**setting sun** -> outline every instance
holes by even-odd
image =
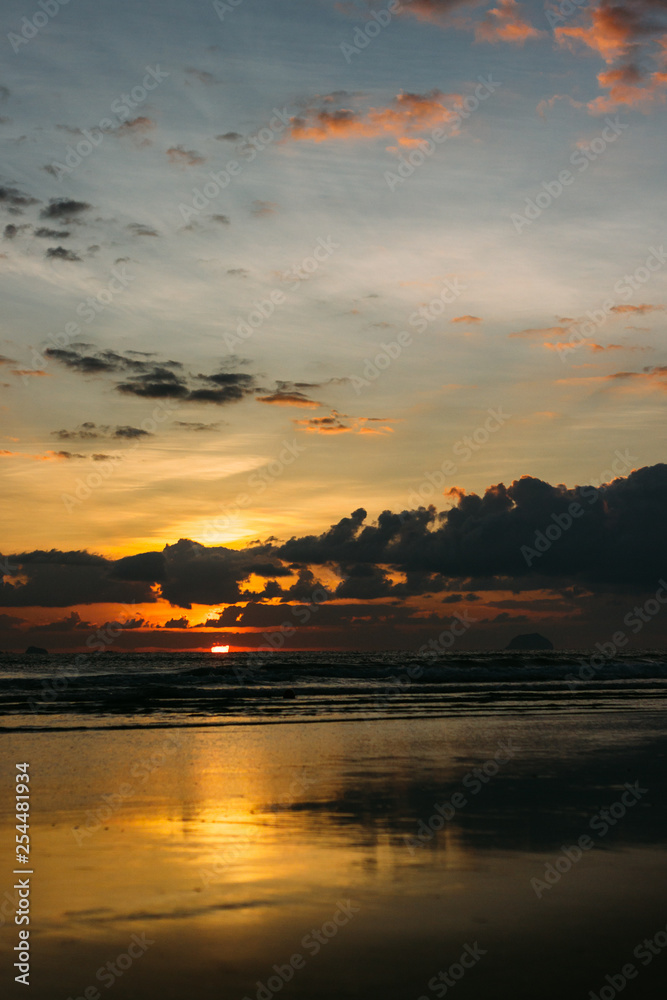
[[[229,645],[215,645],[211,647],[211,653],[225,653],[229,652]]]

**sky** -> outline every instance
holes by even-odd
[[[659,613],[632,611],[655,603],[667,566],[664,524],[667,265],[663,200],[667,82],[667,12],[663,0],[499,1],[234,0],[197,4],[7,0],[0,15],[0,214],[3,520],[0,649],[84,649],[100,628],[117,649],[295,648],[415,649],[462,620],[459,648],[495,648],[521,632],[540,631],[560,647],[592,646],[622,629],[637,646],[665,643],[667,628]]]

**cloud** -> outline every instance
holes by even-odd
[[[174,426],[179,427],[187,431],[196,432],[202,432],[215,431],[219,430],[221,426],[220,422],[207,423],[183,421],[174,421]]]
[[[94,375],[122,373],[127,378],[114,387],[123,394],[152,399],[173,398],[188,402],[216,403],[220,405],[241,400],[255,392],[255,377],[247,373],[219,372],[212,374],[186,374],[180,362],[169,360],[158,362],[151,360],[143,360],[140,352],[128,352],[124,355],[108,350],[90,352],[86,350],[90,345],[73,344],[69,349],[46,348],[44,355],[83,375]]]
[[[27,224],[20,225],[10,224],[6,224],[3,234],[4,239],[13,240],[23,231],[32,228]]]
[[[215,140],[222,141],[237,142],[243,139],[245,137],[243,135],[237,132],[233,131],[228,132],[220,135],[215,136]]]
[[[102,438],[110,438],[132,440],[153,435],[142,429],[127,425],[113,427],[106,425],[97,425],[93,422],[86,421],[77,428],[71,431],[64,429],[52,432],[52,436],[56,437],[60,440],[94,440]]]
[[[482,20],[475,23],[474,28],[476,41],[493,43],[501,41],[522,45],[529,39],[543,36],[545,32],[538,30],[524,20],[521,14],[521,8],[517,0],[500,0],[499,6],[491,9]]]
[[[361,507],[320,534],[295,537],[284,543],[255,544],[245,549],[205,546],[185,538],[159,551],[146,552],[113,561],[85,552],[40,551],[6,556],[12,572],[4,571],[0,600],[2,607],[64,607],[83,604],[153,602],[160,596],[177,607],[249,604],[245,610],[226,611],[209,626],[256,622],[262,625],[273,614],[281,624],[285,614],[257,607],[263,601],[309,605],[319,585],[314,569],[325,567],[338,578],[324,594],[323,601],[393,599],[400,602],[412,595],[446,594],[450,603],[459,603],[451,594],[487,591],[529,591],[580,587],[625,594],[654,591],[667,566],[667,535],[664,530],[664,512],[667,501],[667,464],[657,464],[615,479],[611,468],[601,475],[609,481],[600,487],[552,485],[533,476],[491,486],[481,495],[450,490],[451,508],[439,513],[432,507],[398,513],[383,511],[375,523],[367,523],[367,512]],[[338,609],[340,614],[385,616],[389,622],[414,611],[386,604],[376,608]],[[553,543],[536,556],[535,540],[549,525],[565,525]],[[267,580],[263,594],[250,593],[243,585],[254,575]],[[574,503],[581,512],[576,518],[571,515]]]
[[[195,79],[207,86],[216,85],[222,82],[213,74],[211,72],[191,67],[186,67],[184,71],[186,75]]]
[[[650,312],[657,311],[664,311],[666,306],[662,305],[640,304],[642,305],[619,305],[612,307],[611,312],[616,314],[620,314],[624,315],[629,314],[636,314],[643,315]]]
[[[558,42],[574,51],[583,46],[599,55],[609,68],[598,74],[599,86],[608,93],[589,102],[587,106],[591,113],[604,114],[624,106],[648,112],[653,105],[665,102],[667,83],[667,12],[663,0],[635,0],[623,4],[616,0],[602,0],[595,6],[582,12],[580,23],[555,27],[555,36]]]
[[[23,209],[30,206],[38,203],[38,199],[26,195],[17,188],[9,186],[0,186],[0,206],[3,206],[11,214],[23,214]]]
[[[456,317],[451,320],[451,323],[456,323],[477,324],[482,322],[482,318],[470,315],[463,315],[465,316]]]
[[[101,603],[140,603],[153,602],[155,598],[149,584],[113,579],[110,574],[115,564],[99,556],[83,551],[62,552],[54,549],[48,551],[41,550],[13,555],[8,563],[18,568],[12,576],[4,572],[0,592],[0,607],[63,607]]]
[[[210,216],[211,220],[223,225],[229,225],[230,221],[229,217],[223,214],[215,214]]]
[[[90,204],[65,198],[50,199],[49,205],[40,212],[40,217],[44,219],[61,219],[66,223],[70,223],[78,221],[78,216],[91,208]]]
[[[191,166],[199,166],[206,162],[206,157],[194,150],[187,150],[181,145],[168,148],[166,154],[170,162],[174,165],[182,167]]]
[[[134,119],[121,123],[115,131],[115,135],[119,137],[128,137],[132,139],[140,146],[147,146],[151,144],[151,140],[147,136],[156,129],[156,123],[151,119],[145,116],[141,116]]]
[[[323,417],[294,420],[295,426],[300,427],[311,433],[325,434],[339,434],[344,433],[382,435],[393,433],[393,429],[388,424],[394,421],[382,418],[360,418],[350,417],[333,410],[329,416]],[[380,424],[382,426],[368,426],[370,425]]]
[[[375,526],[365,525],[366,512],[360,508],[321,535],[293,538],[276,550],[281,559],[306,565],[330,565],[342,568],[352,565],[390,566],[395,570],[436,574],[449,580],[490,579],[489,589],[510,584],[525,588],[537,574],[548,579],[616,588],[655,588],[667,562],[667,536],[662,525],[667,498],[667,465],[661,464],[633,471],[627,478],[613,479],[613,471],[607,470],[610,482],[596,490],[593,486],[558,487],[527,475],[507,486],[501,483],[486,490],[483,496],[458,494],[453,509],[437,514],[434,508],[396,514],[385,510]],[[558,540],[529,565],[521,550],[523,546],[533,547],[536,533],[555,523],[554,516],[566,515],[570,504],[577,502],[583,511],[560,536]]]
[[[46,248],[45,257],[48,259],[58,259],[69,262],[81,262],[82,258],[78,256],[75,252],[62,246]]]
[[[56,230],[43,227],[39,227],[34,230],[34,235],[39,238],[54,239],[65,239],[70,236],[70,232],[66,230]]]
[[[437,89],[426,93],[399,93],[391,105],[357,110],[348,108],[329,109],[322,99],[291,119],[290,138],[296,141],[322,142],[335,140],[344,141],[394,137],[403,146],[410,145],[412,140],[426,130],[441,126],[450,125],[454,133],[461,120],[455,108],[463,102],[463,94],[445,94]]]
[[[301,392],[276,391],[268,395],[256,397],[259,402],[283,406],[292,406],[312,408],[318,408],[324,404],[311,399]]]
[[[268,201],[258,200],[254,200],[251,207],[252,214],[258,217],[266,217],[274,215],[278,207],[277,203]]]
[[[168,628],[185,629],[189,628],[189,622],[186,617],[182,617],[177,619],[175,618],[169,619],[162,627],[166,629]]]
[[[126,228],[136,236],[151,237],[159,237],[160,234],[153,228],[144,224],[138,223],[130,223]]]
[[[211,375],[200,374],[193,377],[195,382],[190,382],[168,370],[157,368],[148,373],[131,377],[130,381],[118,384],[116,388],[120,392],[146,398],[178,398],[186,402],[214,403],[219,405],[239,401],[254,392],[254,376],[242,373],[218,373]]]

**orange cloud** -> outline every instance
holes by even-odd
[[[667,392],[667,365],[650,368],[645,368],[640,372],[625,371],[599,376],[592,376],[580,378],[569,378],[556,380],[557,384],[574,385],[583,385],[596,382],[626,382],[628,388],[641,388],[658,389]]]
[[[501,41],[522,45],[529,39],[542,36],[544,32],[538,30],[522,18],[517,0],[500,0],[499,6],[491,9],[482,21],[476,23],[474,27],[476,41],[493,43]]]
[[[387,425],[396,421],[386,418],[353,418],[332,409],[330,416],[294,420],[293,423],[311,433],[328,434],[354,433],[360,435],[384,435],[393,433],[393,428]],[[368,423],[380,423],[381,427],[369,427]]]
[[[464,99],[462,94],[445,94],[437,90],[425,94],[401,93],[397,95],[392,106],[381,108],[371,108],[361,111],[345,108],[332,111],[326,108],[309,108],[301,115],[291,119],[291,138],[297,141],[309,141],[317,143],[334,140],[352,140],[370,139],[393,135],[401,145],[415,145],[419,140],[415,140],[415,133],[447,124],[457,124],[460,120],[454,105],[460,105]]]
[[[620,305],[612,307],[611,312],[618,314],[644,314],[655,311],[664,311],[665,306],[663,305],[640,304],[642,305]]]
[[[463,315],[465,316],[456,317],[451,320],[451,323],[482,323],[482,318],[470,315]]]
[[[665,56],[667,52],[667,24],[664,19],[664,3],[660,0],[637,0],[633,3],[622,4],[615,0],[602,0],[594,9],[581,12],[585,23],[558,27],[554,30],[557,42],[575,51],[578,45],[583,45],[599,55],[610,68],[598,74],[598,84],[609,93],[588,102],[587,109],[594,114],[608,113],[623,106],[648,111],[651,105],[665,102],[667,83]]]
[[[57,461],[75,459],[84,459],[88,456],[78,453],[73,453],[65,451],[53,452],[55,451],[49,451],[42,455],[17,452],[6,450],[0,450],[0,457],[10,457],[25,458],[36,461]]]

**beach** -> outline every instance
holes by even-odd
[[[104,996],[179,1000],[186,996],[263,1000],[278,995],[307,999],[370,996],[406,1000],[451,995],[499,1000],[598,996],[606,1000],[623,978],[628,997],[653,999],[664,976],[664,956],[641,945],[665,930],[665,717],[658,707],[610,711],[500,712],[447,718],[295,721],[281,723],[108,728],[91,725],[86,731],[6,732],[1,736],[4,789],[19,759],[31,762],[31,994],[34,1000]],[[5,982],[10,982],[14,940],[12,875],[5,863],[1,957]],[[2,841],[9,844],[13,829],[12,805],[5,795],[2,814]],[[18,983],[7,995],[24,995]]]

